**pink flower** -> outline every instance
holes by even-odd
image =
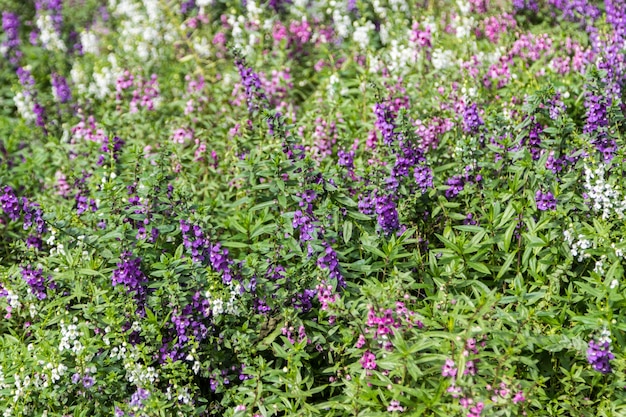
[[[364,369],[372,370],[376,368],[375,355],[368,350],[364,353],[362,358],[361,358],[360,362]]]
[[[392,400],[387,408],[388,413],[389,412],[393,412],[396,411],[403,412],[404,410],[404,409],[397,400]]]
[[[448,377],[455,378],[457,373],[457,369],[455,368],[455,364],[453,360],[449,359],[446,359],[446,361],[442,368],[442,376],[444,377]]]

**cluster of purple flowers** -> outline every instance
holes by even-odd
[[[431,168],[425,165],[419,165],[414,167],[414,178],[418,187],[422,193],[425,193],[427,189],[433,187],[433,173]]]
[[[535,198],[538,210],[543,211],[552,210],[556,210],[556,206],[557,202],[553,194],[550,192],[543,193],[540,189],[536,191]]]
[[[376,128],[381,132],[384,144],[390,145],[394,142],[395,136],[394,129],[395,131],[395,125],[394,123],[395,117],[385,104],[381,103],[376,103],[374,107],[374,112],[377,118],[375,124]]]
[[[71,100],[71,91],[69,87],[66,79],[62,76],[53,72],[51,81],[53,89],[53,93],[58,102],[62,103],[66,103]]]
[[[120,262],[117,264],[117,268],[113,270],[112,277],[112,285],[115,286],[119,284],[123,285],[128,292],[133,294],[134,298],[141,304],[145,301],[147,278],[141,269],[141,258],[132,258],[132,253],[128,252],[124,252],[121,256]]]
[[[375,200],[375,211],[378,216],[378,224],[385,233],[389,233],[399,228],[399,220],[396,203],[394,201],[393,197],[389,195],[378,195]]]
[[[478,108],[475,102],[470,105],[465,106],[463,117],[463,128],[466,133],[474,134],[478,133],[480,126],[484,125],[483,121],[479,114]]]
[[[29,266],[21,268],[21,273],[22,277],[29,286],[32,293],[37,296],[38,299],[42,300],[46,298],[47,296],[46,292],[48,288],[52,289],[56,289],[56,284],[52,281],[50,276],[44,278],[43,270],[42,268],[32,269]]]
[[[538,123],[532,123],[528,135],[528,137],[523,140],[523,144],[526,145],[531,155],[533,160],[538,160],[541,156],[542,151],[540,147],[541,141],[540,135],[543,131],[543,126]]]
[[[74,373],[71,379],[73,384],[77,384],[81,382],[84,388],[88,389],[92,387],[95,383],[95,381],[94,377],[89,374],[89,368],[88,368],[86,373],[85,374],[81,376],[81,374],[77,372],[78,373]]]
[[[482,176],[479,174],[475,175],[471,174],[472,170],[471,166],[466,166],[463,174],[454,176],[448,179],[445,184],[449,186],[445,193],[446,198],[450,199],[456,197],[464,189],[465,185],[470,184],[477,183],[482,180]]]
[[[366,351],[365,351],[361,359],[360,358],[360,362],[363,368],[367,370],[373,370],[377,368],[376,358],[374,354],[368,350]]]
[[[19,18],[16,14],[6,11],[2,12],[2,29],[6,35],[6,39],[2,44],[2,49],[6,50],[3,57],[7,58],[12,65],[18,65],[19,61],[23,55],[22,51],[20,49],[20,38],[19,34],[20,24]]]
[[[112,147],[108,137],[103,137],[103,143],[100,151],[105,153],[101,154],[97,162],[98,165],[103,165],[105,161],[106,155],[112,154],[114,161],[118,161],[120,151],[125,142],[120,138],[116,136],[113,138],[113,142]]]
[[[80,215],[85,212],[89,210],[93,212],[97,211],[97,207],[94,199],[88,198],[80,193],[75,196],[76,202],[77,214]]]
[[[323,269],[329,269],[329,277],[336,280],[339,288],[345,288],[346,284],[345,280],[342,275],[339,269],[339,265],[336,252],[334,250],[329,244],[325,242],[324,244],[325,248],[323,254],[318,260],[318,266]]]
[[[13,221],[19,220],[21,215],[23,215],[23,226],[24,230],[28,229],[35,225],[35,229],[37,233],[41,234],[46,231],[45,222],[43,219],[43,212],[37,203],[30,202],[24,197],[18,198],[10,186],[5,186],[2,195],[0,195],[0,203],[5,214]]]
[[[239,279],[238,273],[234,270],[234,262],[228,257],[229,253],[227,249],[221,247],[220,243],[212,244],[199,225],[192,225],[184,220],[180,220],[180,227],[183,237],[183,243],[186,249],[191,253],[193,262],[210,265],[213,270],[222,274],[222,280],[225,284],[229,284],[234,278]]]
[[[337,155],[338,157],[338,163],[339,165],[347,168],[348,169],[353,169],[354,167],[354,160],[355,154],[354,150],[347,152],[343,150],[339,150]]]
[[[144,401],[150,396],[150,392],[144,389],[139,387],[135,393],[131,396],[131,400],[129,404],[132,407],[136,407],[140,409],[144,408]]]
[[[202,323],[202,319],[207,317],[211,314],[210,302],[199,293],[201,292],[196,292],[192,298],[192,303],[188,304],[182,309],[181,313],[174,312],[171,319],[177,338],[174,350],[170,352],[170,357],[175,360],[184,357],[182,350],[192,335],[198,341],[205,339],[208,332],[206,325]]]
[[[235,65],[237,66],[245,92],[249,113],[259,109],[261,103],[262,103],[268,100],[262,88],[260,77],[251,67],[247,67],[245,61],[239,57],[235,61]]]
[[[610,373],[612,371],[610,363],[610,360],[614,359],[615,357],[610,348],[611,340],[607,332],[603,332],[602,336],[597,341],[592,339],[589,343],[589,347],[587,351],[587,361],[592,365],[595,370],[604,374]]]

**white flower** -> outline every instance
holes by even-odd
[[[354,23],[354,27],[355,27],[353,35],[353,40],[359,45],[362,50],[366,49],[369,43],[369,32],[375,29],[374,23],[367,21],[363,26],[359,26],[357,22]]]
[[[60,38],[53,25],[52,18],[48,14],[44,14],[37,17],[36,24],[40,32],[40,38],[43,45],[46,49],[53,51],[66,51],[66,46]]]
[[[99,48],[98,37],[94,33],[89,31],[85,31],[80,34],[80,40],[82,47],[84,53],[99,54]]]
[[[454,65],[454,56],[453,51],[449,50],[435,49],[433,51],[431,61],[435,69],[439,70],[443,69],[448,68]]]

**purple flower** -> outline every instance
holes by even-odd
[[[597,342],[592,339],[589,343],[589,347],[587,351],[587,360],[592,365],[595,370],[604,374],[610,373],[612,370],[610,364],[610,360],[614,359],[615,357],[610,350],[610,338],[607,336],[602,336]]]
[[[541,190],[537,190],[535,197],[536,203],[538,210],[543,211],[552,210],[556,210],[556,206],[557,202],[552,193],[550,192],[543,193]]]
[[[44,278],[43,270],[40,268],[36,269],[32,269],[28,266],[21,269],[21,273],[22,277],[30,287],[32,293],[36,295],[38,299],[42,300],[47,297],[46,291],[48,286],[52,289],[56,288],[56,286],[49,276]]]
[[[446,359],[445,363],[442,367],[442,375],[443,377],[447,377],[456,378],[457,372],[457,368],[455,368],[455,364],[453,360],[449,359]]]
[[[375,355],[368,350],[363,354],[363,355],[361,359],[360,358],[360,362],[364,369],[371,370],[375,369],[377,365],[375,359]]]
[[[397,213],[396,205],[391,196],[376,196],[376,213],[378,216],[378,223],[382,230],[386,233],[396,230],[399,226],[398,211]]]
[[[318,264],[320,268],[329,270],[329,274],[330,278],[337,280],[337,286],[343,288],[347,285],[339,269],[339,265],[336,253],[333,249],[328,243],[324,243],[325,247],[324,253],[318,260]]]
[[[88,389],[88,388],[92,387],[95,383],[95,379],[91,376],[89,375],[85,375],[82,380],[83,386]]]
[[[427,189],[433,187],[433,174],[431,168],[427,166],[423,165],[415,166],[414,173],[414,177],[416,182],[422,193],[425,193]]]
[[[465,182],[463,177],[459,175],[450,178],[445,182],[449,187],[445,192],[446,197],[449,199],[457,196],[464,188]]]
[[[13,13],[4,11],[6,12],[2,12],[2,29],[6,35],[6,39],[2,44],[2,46],[5,50],[4,56],[9,59],[9,62],[13,65],[17,65],[23,54],[19,48],[20,46],[20,41],[19,32],[20,24],[19,17]]]
[[[65,103],[71,100],[71,91],[69,87],[65,78],[59,74],[53,73],[52,76],[52,80],[53,92],[56,99],[61,103]]]
[[[464,120],[463,119],[464,131],[467,133],[478,133],[479,127],[484,124],[482,119],[479,114],[477,106],[474,102],[472,105],[466,106],[463,114]]]
[[[394,121],[395,117],[385,104],[380,103],[376,103],[374,107],[374,112],[377,118],[375,125],[377,129],[381,132],[383,139],[383,143],[387,145],[391,145],[394,141],[395,137],[394,129],[395,129]]]
[[[119,284],[123,285],[128,292],[133,294],[136,300],[141,303],[144,300],[146,292],[145,284],[147,283],[147,278],[140,268],[141,264],[141,258],[133,258],[131,252],[124,252],[121,257],[121,262],[117,263],[117,268],[113,270],[112,279],[112,285],[115,286]]]
[[[142,388],[137,388],[137,391],[131,396],[131,400],[129,404],[132,407],[136,407],[140,408],[140,409],[144,407],[144,401],[149,397],[150,393],[150,392]]]
[[[266,104],[267,98],[263,90],[259,75],[252,70],[252,68],[246,66],[245,61],[241,58],[237,58],[235,62],[240,74],[242,83],[244,87],[249,113],[259,109],[259,108],[261,102],[265,108]]]
[[[338,164],[349,169],[353,169],[354,167],[354,161],[355,153],[354,151],[346,152],[343,150],[339,150],[338,153]]]

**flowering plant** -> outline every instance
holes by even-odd
[[[626,4],[621,0],[599,2],[446,0],[417,3],[400,0],[346,1],[72,0],[38,0],[33,3],[0,0],[0,234],[0,400],[3,416],[381,416],[386,415],[467,416],[623,415],[626,411],[625,381],[624,214],[626,209],[625,160]]]

